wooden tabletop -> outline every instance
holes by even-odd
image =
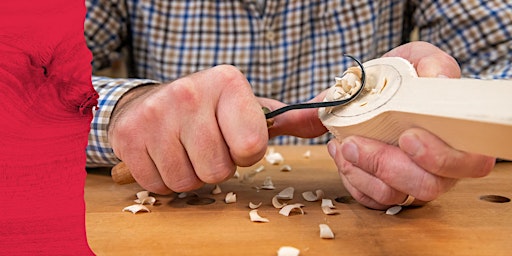
[[[233,178],[220,185],[222,194],[210,195],[213,185],[208,185],[190,195],[215,199],[214,203],[206,205],[192,205],[187,203],[192,197],[178,198],[174,195],[164,196],[156,195],[157,205],[147,207],[152,211],[134,214],[121,211],[124,207],[134,204],[135,194],[142,190],[137,184],[119,185],[112,182],[108,170],[91,170],[88,175],[85,190],[87,209],[86,217],[88,241],[94,252],[99,255],[274,255],[281,246],[292,246],[300,249],[300,255],[509,255],[512,251],[512,203],[495,203],[479,199],[484,195],[498,195],[512,198],[512,163],[498,163],[494,171],[487,177],[478,179],[466,179],[459,182],[455,188],[424,207],[405,209],[396,215],[387,215],[382,211],[368,209],[353,201],[341,203],[335,200],[349,195],[343,187],[335,167],[324,146],[290,146],[273,148],[284,156],[284,163],[293,167],[289,173],[280,171],[281,165],[271,165],[263,161],[251,167],[237,169],[241,175],[264,165],[266,169],[255,176],[252,184],[242,183]],[[279,214],[271,203],[272,197],[288,186],[295,187],[295,194],[290,203],[303,203],[305,215],[295,214],[287,217]],[[314,191],[321,188],[327,197],[333,199],[338,215],[324,215],[318,202],[306,202],[300,194],[305,191]],[[268,223],[250,222],[248,202],[263,203],[258,212],[261,216],[270,219]],[[323,223],[330,226],[335,235],[335,239],[320,239],[318,225]],[[267,176],[271,177],[276,190],[257,190],[254,186],[260,186]],[[237,194],[237,203],[226,204],[223,199],[228,191]],[[310,159],[302,155],[310,149],[311,153]]]

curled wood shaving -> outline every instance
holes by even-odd
[[[286,216],[289,216],[291,212],[295,210],[299,210],[303,216],[304,212],[302,208],[304,205],[299,203],[295,203],[295,204],[286,205],[280,209],[279,214]]]
[[[280,170],[280,171],[284,172],[288,172],[292,170],[292,167],[289,165],[283,165]]]
[[[332,239],[334,238],[334,234],[330,228],[327,224],[319,224],[320,232],[320,237],[324,239]]]
[[[263,189],[270,190],[274,190],[275,188],[275,187],[270,176],[267,176],[264,181],[262,186],[260,187]]]
[[[284,162],[284,159],[280,153],[274,151],[274,148],[270,148],[266,156],[265,157],[266,161],[273,165],[278,165]]]
[[[262,204],[262,202],[261,202],[257,204],[255,204],[251,202],[249,202],[249,208],[251,209],[255,209],[259,208]]]
[[[281,203],[279,200],[277,195],[273,197],[272,200],[272,204],[275,208],[280,209],[286,205],[288,204],[284,203]]]
[[[150,212],[150,210],[145,206],[141,204],[136,204],[128,206],[124,208],[123,207],[123,211],[129,211],[135,214],[140,211]]]
[[[249,212],[250,218],[252,222],[268,222],[270,221],[266,218],[261,217],[258,213],[257,211],[259,210],[255,209]]]
[[[236,194],[232,192],[231,192],[227,193],[227,194],[225,198],[225,203],[229,204],[231,203],[235,203],[237,199],[236,198]]]
[[[134,200],[135,203],[141,204],[145,204],[154,205],[155,201],[156,203],[156,198],[151,196],[149,196],[149,191],[141,191],[137,193],[136,192],[137,199]]]
[[[148,197],[140,199],[133,200],[135,201],[133,202],[138,203],[143,205],[145,204],[154,205],[155,201],[156,203],[156,198],[151,196],[148,196]]]
[[[314,202],[319,200],[323,198],[325,194],[324,194],[323,190],[318,189],[318,190],[314,191],[316,192],[314,193],[311,191],[306,191],[302,193],[303,198],[307,201],[310,202]]]
[[[326,206],[323,206],[321,207],[324,214],[329,215],[335,215],[339,213],[339,212],[332,209]]]
[[[322,199],[322,202],[321,207],[324,214],[329,215],[333,215],[338,214],[338,212],[332,209],[336,208],[335,207],[333,204],[331,199]]]
[[[285,199],[289,200],[293,199],[294,189],[293,187],[287,187],[277,194],[278,199]]]
[[[335,208],[331,199],[324,199],[326,198],[322,199],[322,201],[321,206],[324,207]]]
[[[149,196],[149,191],[141,191],[136,193],[136,197],[139,199],[141,199],[145,198]]]
[[[242,175],[238,178],[241,183],[252,183],[254,179],[254,176],[259,173],[265,170],[265,168],[262,164],[261,166]]]
[[[211,194],[216,195],[221,193],[222,191],[219,185],[217,183],[214,188],[211,192]]]
[[[312,151],[308,150],[303,154],[303,157],[309,159],[311,156],[311,152]]]
[[[399,213],[402,209],[402,206],[397,206],[399,205],[391,207],[388,210],[387,208],[386,214],[389,215],[395,215]]]
[[[300,250],[294,247],[288,246],[281,246],[277,252],[277,255],[280,256],[299,256],[300,252]]]

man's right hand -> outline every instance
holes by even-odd
[[[167,84],[137,87],[124,95],[117,104],[111,117],[108,133],[108,139],[116,155],[127,165],[136,181],[147,190],[161,194],[166,194],[174,191],[179,192],[197,189],[205,183],[218,183],[227,179],[233,175],[237,166],[249,166],[260,160],[265,155],[268,139],[268,134],[265,118],[258,100],[254,95],[248,82],[241,72],[232,66],[223,65],[195,73]]]

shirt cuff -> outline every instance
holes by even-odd
[[[92,76],[92,82],[94,87],[100,96],[98,100],[98,108],[92,113],[94,113],[88,140],[88,144],[86,149],[87,161],[87,167],[93,167],[112,166],[120,162],[113,152],[113,150],[108,141],[107,134],[107,129],[113,109],[120,98],[129,90],[138,86],[153,84],[158,84],[159,82],[147,79],[115,79],[104,77],[98,77]]]

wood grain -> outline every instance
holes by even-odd
[[[239,172],[244,173],[265,164],[266,169],[255,177],[254,184],[244,184],[233,178],[220,185],[223,191],[220,195],[210,195],[213,184],[195,192],[199,195],[216,199],[215,203],[208,205],[188,205],[185,199],[176,199],[172,196],[156,196],[160,204],[150,207],[151,213],[134,214],[120,211],[125,207],[132,204],[136,193],[142,189],[137,184],[121,185],[113,183],[108,170],[88,172],[85,193],[88,242],[96,254],[101,255],[275,255],[280,246],[289,245],[300,249],[303,256],[314,255],[508,255],[512,249],[510,238],[512,234],[512,203],[492,203],[478,199],[481,195],[494,194],[512,197],[512,163],[499,163],[491,174],[485,178],[462,180],[456,187],[433,202],[421,208],[407,209],[394,216],[385,215],[383,211],[371,210],[356,203],[345,204],[334,202],[340,214],[331,216],[322,214],[319,202],[307,202],[302,199],[301,192],[323,188],[327,197],[334,199],[348,194],[342,185],[336,169],[324,146],[274,147],[294,169],[290,172],[280,172],[280,167],[261,162],[252,167],[239,168]],[[299,202],[304,204],[305,215],[282,216],[271,206],[271,198],[282,189],[289,186],[295,186],[295,198],[290,202]],[[251,202],[263,202],[258,214],[269,219],[270,223],[252,223],[249,219],[249,209],[247,205]],[[336,235],[334,240],[319,239],[319,223],[327,223]],[[255,190],[252,186],[261,185],[266,176],[271,176],[277,189],[273,191]],[[230,191],[237,193],[238,202],[226,205],[222,198]],[[311,156],[308,160],[301,155],[311,149]]]

